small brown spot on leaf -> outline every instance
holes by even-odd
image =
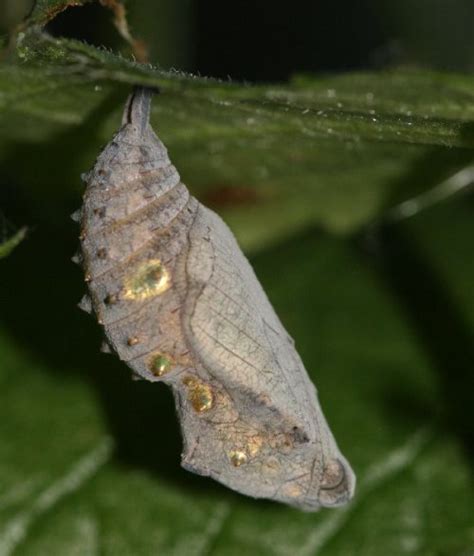
[[[253,188],[247,186],[239,185],[232,186],[222,184],[210,188],[207,192],[204,197],[205,202],[210,205],[216,207],[223,207],[244,206],[255,205],[262,201],[261,195]]]

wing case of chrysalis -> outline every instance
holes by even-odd
[[[137,87],[127,101],[121,128],[99,156],[93,169],[84,178],[87,184],[83,207],[76,216],[81,222],[81,257],[89,292],[81,302],[82,308],[95,314],[106,335],[105,351],[113,351],[141,378],[151,381],[161,381],[172,386],[183,437],[182,465],[190,471],[211,477],[233,489],[250,496],[275,500],[309,511],[345,504],[352,497],[356,477],[340,452],[326,422],[317,399],[317,395],[291,339],[280,322],[258,280],[230,230],[221,219],[191,196],[168,157],[167,151],[148,123],[152,91]]]

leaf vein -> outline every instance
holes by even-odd
[[[92,450],[80,459],[64,474],[43,490],[27,509],[20,512],[8,522],[0,532],[0,556],[10,556],[13,552],[27,537],[32,525],[43,515],[51,509],[59,502],[69,495],[77,491],[109,460],[113,446],[110,438],[106,437]]]

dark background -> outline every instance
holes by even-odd
[[[474,2],[470,0],[368,0],[309,1],[296,0],[292,2],[269,0],[223,2],[219,0],[130,0],[126,4],[132,29],[149,47],[151,61],[165,68],[173,67],[204,75],[250,81],[282,81],[299,72],[337,72],[355,69],[374,69],[400,65],[459,71],[472,71],[474,56]],[[124,47],[112,25],[110,12],[98,5],[91,4],[85,7],[71,8],[59,16],[49,28],[54,34],[79,38],[95,44],[116,48]],[[4,32],[26,13],[31,2],[27,0],[0,0],[0,29]]]

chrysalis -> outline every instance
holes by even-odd
[[[167,151],[150,126],[149,115],[152,91],[138,87],[127,101],[121,128],[99,156],[92,171],[87,174],[83,207],[77,216],[81,223],[81,255],[89,291],[80,306],[95,313],[106,334],[106,350],[113,351],[139,376],[150,381],[162,381],[172,386],[183,437],[182,465],[190,471],[211,477],[233,489],[250,496],[275,500],[312,512],[322,506],[339,506],[352,498],[355,482],[354,474],[336,444],[319,406],[315,389],[290,338],[275,313],[252,269],[231,232],[221,219],[191,196],[168,157]]]

